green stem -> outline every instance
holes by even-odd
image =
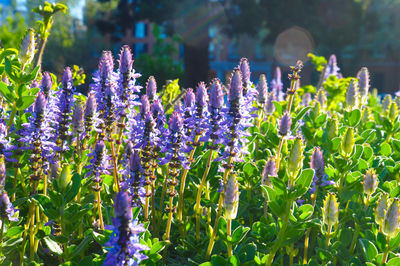
[[[163,211],[164,199],[167,187],[167,177],[166,175],[164,178],[163,186],[161,194],[160,205],[160,215],[157,226],[155,234],[156,235],[158,236],[159,234],[160,229],[163,215]],[[167,174],[168,176],[169,170],[169,166],[167,169]]]
[[[294,243],[292,243],[290,247],[289,261],[289,265],[292,266],[293,266],[293,262],[294,254],[293,255],[294,251],[293,253],[294,249]]]
[[[387,247],[383,255],[382,260],[380,264],[381,265],[385,264],[387,260],[389,252],[389,248],[390,238],[388,235],[386,239],[387,245]]]
[[[2,255],[2,250],[3,240],[3,236],[4,228],[5,220],[3,217],[1,220],[2,225],[1,223],[0,236],[0,255]]]
[[[280,167],[280,160],[282,147],[285,139],[283,138],[285,137],[282,137],[279,144],[276,157],[276,161],[277,171],[279,171]]]
[[[182,173],[179,196],[178,203],[177,214],[177,218],[180,225],[182,222],[183,215],[184,209],[184,193],[186,180],[189,170],[190,169],[184,169],[183,173]],[[200,135],[196,135],[194,139],[194,147],[191,151],[188,160],[191,165],[191,163],[192,161],[195,153]]]
[[[303,264],[306,265],[307,263],[308,251],[309,243],[309,239],[311,231],[311,228],[308,228],[306,233],[304,245],[304,249]],[[317,185],[315,192],[311,195],[312,201],[312,206],[315,207],[318,190],[318,186]]]
[[[356,222],[355,225],[355,230],[351,244],[350,249],[350,256],[352,256],[355,250],[356,244],[357,239],[359,234],[360,228],[360,227]]]
[[[196,198],[195,210],[196,218],[196,239],[199,240],[200,240],[200,206],[202,191],[207,179],[208,174],[211,167],[212,158],[213,156],[214,150],[210,150],[210,153],[207,162],[206,168],[203,174],[200,185],[199,186]]]
[[[329,248],[330,241],[331,235],[332,225],[329,225],[328,227],[328,231],[326,237],[326,241],[325,245],[326,243],[326,248]]]
[[[168,217],[166,229],[164,240],[169,240],[170,236],[170,231],[172,222],[173,210],[173,201],[174,197],[172,193],[169,198],[169,202]],[[176,168],[173,168],[173,170],[171,176],[174,180],[175,178]],[[174,189],[174,185],[172,185],[171,184],[170,189],[171,194]]]
[[[111,145],[112,158],[113,164],[113,170],[114,186],[115,192],[119,192],[120,188],[119,180],[118,175],[117,164],[117,160],[114,147],[114,141],[111,141],[110,145]]]
[[[231,219],[227,219],[227,236],[230,237],[231,235],[231,224],[232,220]],[[232,247],[231,242],[230,244],[228,241],[227,246],[228,257],[231,257],[233,255],[232,251]]]
[[[277,240],[272,248],[272,249],[268,257],[266,264],[268,266],[272,265],[273,260],[277,251],[279,250],[284,238],[288,224],[290,215],[291,207],[293,200],[289,200],[286,207],[286,212],[284,216],[282,221],[282,225],[277,237]]]

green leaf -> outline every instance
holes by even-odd
[[[234,230],[234,231],[232,235],[232,242],[236,244],[240,243],[245,237],[249,231],[250,229],[251,228],[240,226]]]
[[[359,243],[361,244],[362,251],[364,256],[366,260],[372,262],[374,258],[378,255],[378,251],[374,244],[369,240],[367,239],[359,239]]]
[[[71,184],[67,189],[67,191],[64,198],[65,202],[67,203],[73,200],[78,193],[80,188],[81,182],[81,176],[77,173],[75,173],[71,179]]]
[[[240,262],[236,255],[234,255],[230,257],[229,260],[229,261],[232,266],[236,266],[240,265]]]
[[[74,258],[78,256],[84,251],[86,247],[91,241],[93,236],[89,235],[85,237],[78,246],[75,247],[72,254],[72,258]]]
[[[59,245],[53,240],[48,237],[46,237],[45,236],[44,241],[51,252],[55,253],[56,255],[61,256],[63,252]]]
[[[361,119],[361,111],[357,109],[352,110],[354,111],[349,112],[345,111],[344,114],[344,118],[346,125],[350,126],[351,127],[356,127],[359,123]]]
[[[282,116],[283,111],[283,107],[282,106],[279,102],[275,101],[273,101],[273,103],[278,114],[278,116]]]
[[[33,104],[36,98],[36,96],[32,95],[28,95],[30,96],[23,96],[19,99],[18,99],[17,103],[17,107],[19,111],[22,111],[27,108]]]
[[[305,220],[311,217],[314,211],[314,209],[312,205],[308,204],[304,204],[298,208],[298,212],[300,213],[299,217],[300,219]]]
[[[247,177],[255,177],[258,171],[257,167],[254,164],[250,163],[246,163],[243,167],[243,171]]]
[[[400,265],[400,257],[396,257],[391,259],[386,263],[386,266],[396,266]]]
[[[384,156],[388,156],[391,155],[392,151],[391,147],[387,142],[383,142],[380,146],[380,154]]]
[[[153,245],[150,250],[149,252],[150,254],[154,254],[158,253],[164,249],[167,244],[167,242],[163,241],[159,241],[154,244]]]
[[[225,266],[227,264],[224,258],[225,257],[223,257],[219,255],[213,255],[211,258],[212,265],[215,266]]]
[[[400,233],[398,233],[396,237],[392,238],[389,243],[389,248],[390,250],[394,250],[398,248],[400,245]],[[399,188],[398,186],[395,188]],[[392,192],[391,195],[392,197]]]
[[[297,198],[302,195],[306,193],[309,189],[310,185],[311,185],[314,174],[314,170],[312,169],[304,169],[299,176],[295,181],[295,190],[294,197]]]
[[[13,87],[9,86],[3,82],[0,82],[0,93],[5,99],[6,97],[7,102],[11,104],[11,103],[15,101],[14,98],[14,96],[12,90],[11,90],[12,88]]]
[[[18,227],[14,227],[7,229],[6,236],[6,237],[10,238],[15,236],[24,231],[24,228],[21,226],[16,226]]]
[[[291,128],[292,132],[298,124],[297,121],[301,120],[304,116],[311,108],[312,107],[309,106],[302,108],[298,113],[294,119],[292,120],[292,124]]]
[[[33,200],[34,200],[38,203],[40,208],[45,214],[49,218],[53,220],[57,219],[59,217],[59,213],[57,209],[53,204],[49,197],[42,194],[38,194],[33,196]]]

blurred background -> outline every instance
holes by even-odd
[[[215,77],[225,81],[242,56],[249,58],[252,74],[252,80],[256,81],[261,73],[267,74],[267,78],[271,78],[271,70],[280,65],[283,73],[283,81],[288,83],[286,76],[289,65],[293,65],[297,59],[305,60],[305,68],[302,74],[302,84],[317,83],[319,75],[308,60],[307,54],[312,53],[328,57],[332,54],[336,54],[341,72],[344,76],[355,76],[360,67],[365,66],[370,70],[372,87],[377,88],[380,93],[389,93],[399,90],[400,79],[400,0],[182,0],[66,0],[60,1],[69,7],[67,14],[60,14],[56,16],[43,61],[43,69],[59,75],[65,66],[79,65],[87,75],[85,87],[89,84],[91,75],[95,70],[102,50],[111,50],[116,58],[122,45],[128,44],[134,52],[136,71],[144,75],[138,80],[143,85],[149,75],[154,75],[160,87],[168,80],[179,79],[179,83],[186,87],[193,87],[201,80],[208,81]],[[33,24],[40,17],[29,11],[43,2],[38,0],[0,0],[0,47],[18,47],[27,27],[37,27]]]

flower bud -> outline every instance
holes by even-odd
[[[394,102],[391,102],[390,107],[389,105],[388,117],[390,121],[394,122],[398,116],[399,112],[398,111],[398,107],[396,103],[396,102],[392,101]]]
[[[20,63],[24,66],[30,64],[34,58],[35,52],[35,32],[31,27],[27,32],[23,40],[22,41],[21,48],[18,55]]]
[[[157,100],[157,86],[155,78],[152,76],[150,76],[146,84],[146,94],[150,102],[153,102],[156,98]]]
[[[285,112],[282,117],[280,121],[279,134],[282,136],[286,136],[290,130],[291,124],[292,124],[291,117],[287,112]]]
[[[387,94],[384,98],[382,104],[382,108],[383,112],[388,112],[390,104],[391,104],[392,100],[392,98],[390,94]]]
[[[83,118],[83,106],[81,102],[76,102],[73,114],[72,121],[72,134],[74,135],[82,133],[84,131]]]
[[[353,79],[351,80],[346,92],[346,106],[351,109],[358,104],[358,87],[357,83],[355,79]]]
[[[45,112],[46,104],[46,98],[43,92],[40,91],[37,95],[33,108],[33,111],[36,115],[36,117],[40,117],[43,116],[44,110]]]
[[[346,129],[346,131],[341,143],[341,147],[342,155],[346,157],[348,157],[352,154],[354,147],[355,142],[354,137],[354,129],[350,127]]]
[[[399,199],[395,198],[396,199],[393,199],[391,204],[388,209],[385,215],[382,228],[383,233],[389,237],[392,238],[396,236],[399,230],[400,222],[400,212]]]
[[[62,86],[65,88],[69,87],[68,86],[68,84],[73,84],[73,79],[72,72],[70,68],[71,67],[66,67],[64,70],[62,80]]]
[[[266,77],[264,74],[261,74],[259,78],[259,80],[257,86],[257,91],[258,93],[257,100],[259,104],[265,104],[266,98],[267,98],[268,88]]]
[[[195,103],[195,95],[193,91],[193,89],[189,88],[186,93],[184,97],[184,105],[185,109],[190,109],[194,107]]]
[[[100,57],[99,68],[100,78],[103,80],[110,79],[112,75],[114,67],[114,64],[112,55],[111,51],[103,51],[102,54],[101,59]]]
[[[49,92],[51,89],[53,84],[52,81],[51,76],[49,72],[44,72],[42,78],[40,87],[43,92],[47,98],[49,94]]]
[[[149,99],[147,95],[143,95],[141,98],[140,113],[143,118],[144,118],[146,113],[150,112],[150,104]]]
[[[158,99],[156,99],[151,106],[151,110],[153,114],[153,117],[156,118],[160,115],[163,115],[164,113],[164,109],[160,100]]]
[[[239,67],[243,80],[244,83],[249,83],[250,81],[250,76],[251,74],[249,64],[247,58],[241,58],[239,65]]]
[[[96,98],[94,93],[93,92],[89,92],[86,102],[85,109],[84,113],[85,119],[88,118],[93,118],[94,115],[96,111],[97,107]]]
[[[339,214],[338,204],[335,193],[330,192],[326,197],[323,203],[322,215],[323,217],[323,223],[329,226],[333,226],[337,224],[338,220],[338,212]]]
[[[362,67],[358,73],[357,76],[359,85],[359,89],[360,95],[364,102],[366,98],[367,98],[369,89],[369,72],[367,68],[366,67]]]
[[[375,219],[376,223],[382,227],[385,216],[386,211],[388,207],[388,194],[384,192],[381,194],[380,198],[377,203],[375,211]]]
[[[332,54],[329,59],[328,61],[328,65],[326,66],[325,75],[325,79],[332,75],[337,76],[338,76],[340,68],[337,66],[337,62],[336,55]]]
[[[132,70],[132,66],[133,62],[131,49],[130,49],[128,45],[124,45],[121,50],[119,62],[119,69],[121,74],[125,74],[130,72]]]
[[[319,102],[321,107],[321,109],[325,110],[326,108],[327,98],[324,90],[318,90],[318,91],[315,98],[316,98],[317,102]]]
[[[274,177],[278,175],[277,174],[276,163],[275,158],[271,157],[272,158],[269,158],[265,166],[264,167],[262,175],[262,184],[265,185],[269,185],[271,184],[270,177]]]
[[[362,115],[361,120],[363,124],[364,124],[370,121],[371,112],[370,108],[365,106],[362,111]]]
[[[216,109],[221,109],[224,103],[224,97],[220,81],[218,79],[214,79],[211,86],[210,93],[210,104],[211,108]]]
[[[289,174],[289,178],[292,182],[296,178],[298,173],[301,169],[303,164],[303,160],[304,156],[303,155],[304,147],[301,136],[297,136],[294,141],[293,145],[290,151],[288,159],[287,168]]]
[[[70,183],[72,175],[71,174],[71,168],[69,164],[64,164],[60,174],[58,178],[58,184],[61,189],[62,190],[64,191],[69,183]]]
[[[364,192],[365,194],[370,195],[374,193],[377,187],[379,182],[375,173],[375,170],[373,169],[369,169],[364,176],[363,186]]]
[[[0,191],[4,188],[6,176],[6,171],[5,160],[3,155],[0,155]]]
[[[171,115],[169,123],[169,127],[170,129],[173,133],[180,132],[183,130],[183,120],[180,114],[181,113],[175,112]]]
[[[239,202],[239,184],[235,175],[231,175],[226,185],[226,188],[224,196],[224,200],[223,205],[224,203],[225,212],[224,217],[229,220],[231,220],[235,219],[237,214]]]
[[[4,190],[0,196],[0,212],[1,216],[5,216],[3,215],[6,214],[7,209],[9,208],[10,202],[9,198],[6,191],[5,192]]]
[[[267,97],[265,105],[265,110],[266,114],[272,114],[275,110],[275,104],[274,106],[273,101],[276,101],[276,96],[274,92],[271,92],[267,94]]]
[[[338,136],[338,120],[336,116],[333,116],[329,121],[328,119],[326,131],[327,133],[327,139],[330,140]]]
[[[325,174],[325,167],[323,153],[319,147],[315,147],[310,160],[310,164],[311,168],[315,170],[315,173],[318,178],[322,178]]]
[[[115,212],[115,216],[119,219],[122,224],[124,224],[129,221],[131,221],[133,217],[131,201],[131,197],[129,196],[127,192],[121,192],[118,192],[115,198],[115,206],[114,204]]]
[[[196,91],[195,102],[196,100],[196,105],[200,107],[205,107],[207,104],[207,89],[204,82],[200,82]]]
[[[243,94],[243,87],[241,73],[238,69],[235,69],[232,74],[232,76],[230,80],[229,92],[228,99],[230,103],[237,101],[241,99]]]

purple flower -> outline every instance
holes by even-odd
[[[146,87],[146,94],[149,99],[149,101],[152,103],[156,98],[157,100],[157,86],[155,78],[152,76],[150,76],[147,82]]]
[[[338,77],[336,78],[340,78],[340,75],[339,71],[341,69],[337,66],[337,62],[336,55],[332,54],[329,59],[327,66],[326,64],[325,75],[325,80],[332,75]]]
[[[211,110],[215,109],[219,109],[218,110],[222,108],[224,103],[224,96],[221,84],[219,80],[218,79],[214,79],[211,86],[210,93],[210,108]]]
[[[324,175],[325,175],[325,167],[323,153],[319,147],[315,147],[313,153],[311,157],[310,164],[311,168],[315,170],[315,172],[316,176],[320,178]]]
[[[278,101],[283,101],[284,99],[283,84],[281,78],[281,72],[280,67],[276,67],[273,77],[273,78],[271,81],[271,91],[274,92],[275,95]]]
[[[265,166],[264,167],[262,175],[262,184],[264,185],[268,185],[272,182],[270,182],[270,177],[274,177],[278,175],[277,174],[276,163],[275,158],[271,157],[272,158],[269,158]]]
[[[241,73],[237,68],[233,73],[231,78],[230,83],[228,99],[230,103],[237,101],[242,98],[243,94],[243,87],[242,82]]]
[[[64,69],[62,80],[62,86],[65,88],[72,88],[73,83],[72,72],[69,66]]]
[[[143,95],[141,98],[140,113],[140,115],[144,118],[145,115],[150,112],[150,103],[149,99],[147,95]]]
[[[72,121],[72,134],[75,135],[80,134],[84,131],[83,118],[83,106],[81,102],[76,102],[73,114]]]
[[[87,173],[87,177],[93,174],[93,178],[94,182],[98,183],[101,182],[100,175],[104,174],[108,174],[108,157],[106,152],[106,148],[104,142],[100,139],[95,145],[94,151],[92,153],[88,154],[88,157],[91,157],[90,164],[84,167],[89,169],[89,172]]]
[[[239,65],[239,69],[241,73],[243,79],[243,83],[245,84],[250,83],[250,76],[251,74],[249,64],[247,58],[241,58]]]
[[[140,252],[150,249],[146,246],[140,243],[140,239],[139,234],[145,231],[143,225],[137,224],[137,220],[133,220],[132,213],[131,199],[126,192],[120,192],[116,194],[115,205],[115,214],[116,218],[113,221],[114,228],[109,240],[104,246],[112,248],[108,252],[106,259],[103,265],[108,265],[112,266],[116,265],[120,266],[129,265],[139,265],[141,261],[148,258]]]
[[[370,83],[369,76],[369,72],[367,68],[366,67],[362,67],[358,73],[357,76],[359,85],[359,89],[360,95],[364,102],[366,98],[368,95],[369,88],[370,86],[369,81]]]
[[[96,98],[93,92],[89,92],[86,102],[84,113],[84,119],[86,134],[88,134],[92,129],[94,124],[95,126],[99,123],[98,119]]]
[[[266,101],[267,98],[268,88],[266,77],[264,74],[261,74],[257,85],[257,90],[258,94],[257,96],[257,100],[260,105],[264,105]]]
[[[290,129],[292,122],[290,114],[289,114],[286,112],[285,112],[282,117],[280,121],[279,132],[280,135],[282,136],[286,136],[290,130]]]
[[[0,215],[2,218],[2,219],[6,218],[10,221],[18,221],[18,218],[14,217],[16,211],[18,210],[15,209],[10,201],[6,191],[3,191],[1,195],[0,196]]]
[[[44,72],[43,75],[41,82],[40,87],[43,93],[48,97],[49,93],[49,92],[51,89],[53,84],[52,81],[51,77],[49,72]]]
[[[274,92],[271,92],[267,94],[267,98],[265,104],[265,110],[266,114],[267,114],[271,115],[275,110],[275,104],[274,106],[273,101],[276,101],[276,97]]]
[[[122,75],[123,73],[123,75],[131,72],[133,63],[132,53],[131,50],[128,45],[124,45],[121,49],[119,63],[119,70]]]
[[[0,191],[4,188],[6,177],[6,169],[4,157],[3,155],[0,155]]]
[[[311,93],[305,93],[302,98],[302,105],[306,107],[307,106],[309,106],[312,100],[312,98]]]

